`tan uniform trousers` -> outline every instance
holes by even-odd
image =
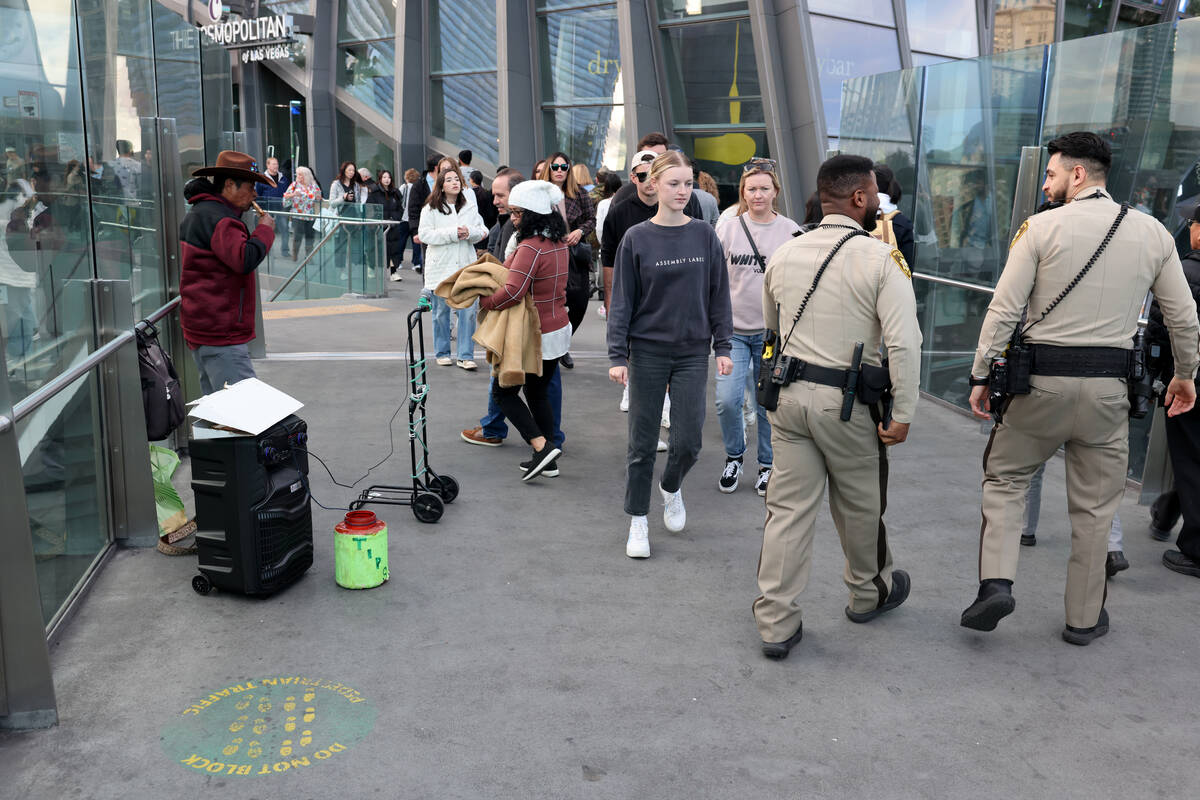
[[[1128,400],[1125,382],[1116,378],[1056,377],[1033,375],[1031,394],[1013,397],[1002,424],[994,428],[983,458],[983,489],[979,571],[980,579],[1015,579],[1026,494],[1031,475],[1063,445],[1065,449],[1068,507],[1072,531],[1065,597],[1066,625],[1085,629],[1095,625],[1105,600],[1107,537],[1125,487],[1128,450]]]
[[[839,389],[801,381],[782,389],[777,411],[767,413],[772,427],[774,466],[766,497],[767,515],[758,572],[761,595],[754,603],[754,616],[763,642],[780,642],[792,636],[801,624],[798,600],[809,579],[815,521],[828,478],[830,508],[846,559],[844,579],[850,591],[850,609],[857,612],[872,610],[884,602],[891,588],[892,559],[881,514],[885,511],[888,469],[886,450],[880,441],[868,406],[855,402],[850,422],[841,421],[842,394]]]

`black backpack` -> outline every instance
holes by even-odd
[[[182,391],[176,371],[169,357],[159,342],[157,329],[150,322],[144,322],[144,328],[136,331],[139,366],[148,440],[157,441],[168,437],[186,418],[186,408]]]

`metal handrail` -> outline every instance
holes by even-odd
[[[365,220],[343,219],[339,218],[332,227],[315,246],[310,249],[296,268],[273,293],[267,302],[274,302],[290,284],[305,268],[313,257],[320,251],[322,247],[344,223],[357,224],[368,224],[381,225],[385,227],[400,224],[393,220]]]
[[[955,287],[991,294],[995,294],[995,288],[970,283],[914,271],[911,277]]]
[[[175,297],[163,306],[136,324],[132,330],[123,331],[107,343],[99,348],[82,361],[56,377],[14,405],[12,418],[0,414],[0,434],[5,433],[20,421],[123,347],[135,339],[136,333],[148,324],[156,322],[166,316],[177,308],[181,298]]]

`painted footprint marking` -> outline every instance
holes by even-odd
[[[303,721],[307,723],[312,722],[315,718],[315,707],[308,707],[305,711],[303,718]]]
[[[247,755],[251,758],[259,758],[262,753],[262,748],[261,743],[255,740],[251,740],[247,746]]]
[[[292,740],[288,739],[283,741],[280,748],[280,755],[284,757],[292,756]]]
[[[254,695],[243,695],[243,697],[235,706],[237,710],[246,710],[251,704],[252,699]]]
[[[312,741],[312,736],[311,731],[307,730],[303,730],[299,741],[300,747],[307,747]]]
[[[245,725],[245,721],[248,719],[248,715],[240,715],[229,727],[229,732],[236,733],[243,729]]]
[[[289,712],[294,710],[296,706],[295,700],[296,699],[292,696],[287,697],[283,707],[285,711]]]
[[[315,698],[315,690],[310,688],[306,690],[305,694],[303,696],[303,702],[308,703],[312,702]]]
[[[266,720],[262,718],[259,718],[255,720],[252,730],[255,734],[260,735],[266,732],[267,728]]]
[[[270,711],[272,707],[271,703],[269,698],[262,699],[257,708],[259,712],[265,713]]]
[[[221,752],[226,756],[231,756],[238,752],[239,746],[243,741],[242,737],[237,737],[233,739],[231,744],[226,746]]]
[[[296,726],[296,717],[288,717],[285,723],[284,730],[289,733],[295,730]]]

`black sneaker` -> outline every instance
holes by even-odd
[[[988,579],[981,582],[976,601],[962,613],[960,624],[964,627],[981,631],[991,631],[995,629],[999,620],[1012,613],[1016,605],[1011,592],[1012,582],[1004,579]]]
[[[1095,639],[1107,634],[1109,625],[1109,619],[1106,609],[1102,608],[1100,612],[1096,625],[1089,628],[1077,628],[1067,625],[1062,632],[1062,638],[1069,643],[1080,646],[1085,646],[1089,644]]]
[[[1035,534],[1022,534],[1020,538],[1020,544],[1023,546],[1035,546],[1037,541]]]
[[[802,622],[796,632],[786,640],[779,642],[775,642],[769,643],[764,641],[762,644],[762,651],[765,656],[772,659],[781,660],[787,657],[790,651],[802,638]]]
[[[1194,577],[1200,578],[1200,563],[1178,550],[1168,550],[1163,555],[1162,559],[1164,566],[1173,571]]]
[[[770,477],[772,471],[772,467],[760,467],[758,476],[755,483],[755,490],[759,496],[765,497]]]
[[[574,369],[575,363],[569,352],[561,356],[559,360],[561,366],[566,369]]]
[[[548,444],[540,451],[534,451],[530,460],[521,464],[524,474],[521,481],[527,481],[542,473],[556,461],[557,456],[561,454],[561,449]]]
[[[846,616],[855,623],[866,623],[880,615],[894,609],[903,603],[910,594],[911,582],[909,575],[903,570],[892,570],[893,585],[891,591],[886,597],[884,602],[876,608],[865,612],[854,612],[848,605],[845,609]]]
[[[727,457],[727,461],[719,481],[719,490],[723,493],[732,493],[737,489],[743,466],[743,462],[741,458],[733,458]]]
[[[1122,551],[1109,551],[1106,557],[1106,575],[1111,578],[1121,571],[1129,569],[1129,563]]]

